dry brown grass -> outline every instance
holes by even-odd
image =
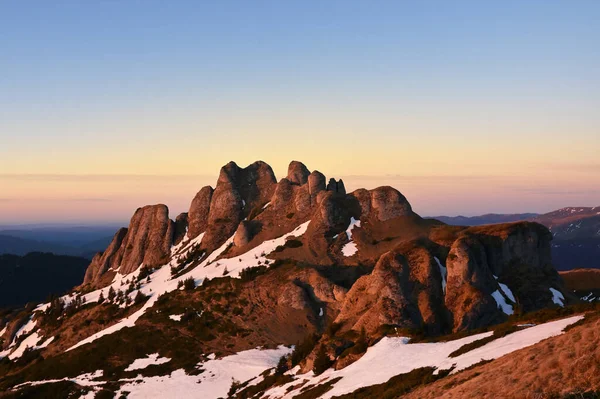
[[[545,340],[534,346],[518,351],[486,364],[463,372],[412,392],[404,397],[411,398],[519,398],[527,399],[560,398],[570,394],[600,390],[600,320],[596,319],[567,331],[565,334]]]
[[[600,269],[577,269],[573,270],[561,272],[559,273],[563,279],[568,290],[587,291],[600,289]]]

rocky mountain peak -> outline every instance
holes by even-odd
[[[297,161],[292,161],[288,167],[287,180],[293,184],[299,185],[303,185],[307,183],[310,172],[306,166],[302,163]]]

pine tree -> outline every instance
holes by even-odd
[[[116,296],[116,294],[114,288],[111,286],[109,289],[108,296],[107,298],[109,302],[113,302]]]
[[[101,291],[98,299],[98,303],[101,304],[105,301],[105,297],[104,296],[103,291]]]
[[[140,304],[146,300],[146,296],[140,291],[138,291],[135,297],[134,302],[136,305]]]
[[[283,375],[289,369],[288,366],[288,360],[287,356],[282,356],[279,360],[275,370],[275,374],[278,375]]]

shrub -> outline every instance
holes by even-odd
[[[242,282],[250,281],[254,279],[260,275],[265,274],[268,270],[268,268],[264,266],[259,266],[257,267],[252,267],[244,268],[240,273],[240,278]]]

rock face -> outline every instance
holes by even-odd
[[[168,208],[163,204],[151,206],[146,206],[137,210],[132,218],[128,229],[122,229],[116,234],[108,248],[104,253],[96,255],[89,266],[84,279],[84,284],[97,282],[109,268],[124,274],[128,274],[139,268],[142,264],[149,267],[155,267],[167,263],[169,259],[171,245],[173,244],[175,229],[175,223],[168,216]]]
[[[551,264],[549,255],[551,235],[543,226],[533,223],[522,222],[514,224],[478,227],[463,230],[448,250],[428,240],[404,243],[381,256],[372,273],[359,279],[349,291],[337,321],[349,329],[358,330],[365,328],[370,334],[388,325],[434,333],[469,330],[504,321],[509,315],[518,310],[530,311],[553,305],[552,289],[565,292],[558,274]]]
[[[384,186],[375,189],[371,191],[371,209],[377,216],[380,221],[385,221],[396,217],[408,215],[412,213],[412,209],[409,203],[403,195],[397,190],[388,186]]]
[[[254,207],[265,205],[271,198],[276,188],[276,181],[271,167],[262,161],[258,161],[242,169],[233,162],[228,163],[221,170],[217,184],[211,199],[207,230],[203,240],[203,247],[210,251],[217,248],[233,235],[242,219],[249,214]]]
[[[439,332],[447,329],[448,315],[443,303],[442,275],[428,248],[423,243],[415,242],[382,255],[371,274],[360,278],[352,287],[346,297],[342,310],[336,320],[346,328],[359,331],[364,328],[368,334],[373,334],[382,327],[391,326],[416,330],[424,328],[431,332]]]
[[[447,284],[446,306],[452,310],[454,321],[454,330],[460,330],[487,325],[500,320],[501,315],[497,310],[497,304],[491,294],[499,288],[487,263],[486,248],[474,237],[465,237],[457,240],[452,246],[447,263],[447,271],[448,275]]]
[[[105,273],[112,267],[119,267],[122,259],[122,253],[121,246],[128,231],[128,228],[121,228],[116,233],[108,247],[103,253],[99,253],[94,256],[90,265],[87,269],[84,278],[84,284],[92,283],[99,280],[102,276]]]
[[[293,184],[299,185],[303,185],[307,183],[310,173],[307,167],[303,163],[296,161],[292,161],[289,165],[288,169],[287,180]]]
[[[207,229],[210,206],[213,193],[213,188],[209,186],[205,186],[197,193],[192,202],[188,214],[188,221],[189,223],[188,238],[194,238]]]

